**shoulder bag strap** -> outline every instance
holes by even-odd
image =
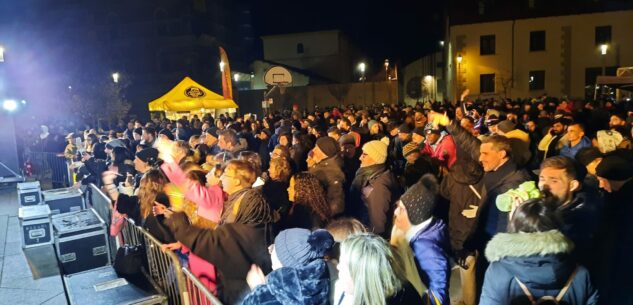
[[[556,297],[556,301],[560,302],[568,290],[571,285],[576,274],[578,269],[578,266],[572,273],[564,286]]]
[[[479,200],[483,199],[482,198],[482,196],[480,194],[473,185],[469,185],[469,187]]]
[[[514,278],[524,293],[528,298],[531,303],[531,304],[535,305],[537,304],[533,296],[525,285],[516,277]]]

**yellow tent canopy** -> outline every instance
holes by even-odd
[[[149,111],[180,112],[200,111],[202,109],[221,109],[238,108],[238,106],[232,99],[226,99],[221,95],[215,93],[194,81],[189,77],[185,77],[181,82],[163,96],[149,103]]]

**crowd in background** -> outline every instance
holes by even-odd
[[[236,117],[228,115],[185,118],[175,121],[155,118],[150,122],[130,121],[102,134],[93,129],[75,130],[64,138],[43,126],[37,144],[42,150],[63,153],[77,173],[77,188],[94,182],[114,200],[117,214],[134,220],[165,244],[164,251],[176,251],[198,278],[226,304],[451,304],[449,293],[451,270],[458,267],[461,280],[461,304],[532,304],[545,300],[567,304],[633,304],[631,295],[633,263],[627,256],[633,252],[633,222],[628,220],[633,211],[633,104],[625,102],[576,102],[553,98],[527,100],[463,101],[457,104],[429,103],[414,106],[388,105],[335,107],[321,110],[275,112],[258,119],[251,115]]]

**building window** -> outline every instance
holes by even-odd
[[[483,35],[485,36],[480,36],[480,55],[491,55],[495,54],[495,35]]]
[[[597,75],[598,76],[602,74],[602,68],[600,67],[590,67],[585,69],[585,86],[591,86],[596,84]]]
[[[299,54],[303,54],[304,52],[304,47],[303,43],[298,43],[296,47],[296,52]]]
[[[495,74],[481,74],[480,77],[480,93],[494,93],[495,91]]]
[[[530,71],[529,74],[529,89],[530,91],[537,90],[544,90],[545,88],[545,71],[541,70],[539,71]]]
[[[544,51],[545,49],[545,40],[546,36],[545,31],[534,31],[530,32],[530,50],[531,52],[538,51]]]
[[[611,42],[611,26],[599,26],[595,28],[595,45],[598,46],[596,45],[606,44]]]

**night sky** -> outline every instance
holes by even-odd
[[[386,58],[405,64],[433,51],[437,48],[443,32],[442,1],[413,0],[371,1],[343,0],[300,1],[280,0],[253,1],[252,8],[253,24],[257,36],[309,31],[330,30],[338,29],[343,31],[360,49],[365,54],[377,62],[381,62]]]

